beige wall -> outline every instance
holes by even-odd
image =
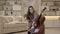
[[[60,0],[41,0],[44,1],[60,1]]]
[[[3,24],[1,16],[0,19],[0,34],[3,34]]]

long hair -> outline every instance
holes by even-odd
[[[33,15],[34,17],[34,13],[35,11],[33,7],[34,6],[29,6],[28,9],[27,15],[27,19],[31,19],[30,18],[29,16]],[[32,8],[33,12],[33,13],[30,12],[30,8]]]

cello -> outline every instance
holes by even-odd
[[[46,34],[44,33],[45,29],[44,24],[45,18],[43,15],[42,17],[42,13],[45,11],[46,7],[41,11],[41,12],[39,16],[37,18],[35,22],[31,27],[30,30],[31,34]],[[33,33],[31,32],[34,31]]]

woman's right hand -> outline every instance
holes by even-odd
[[[23,19],[26,20],[26,17]]]

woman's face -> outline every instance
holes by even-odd
[[[32,14],[33,12],[33,8],[31,6],[30,11]]]

